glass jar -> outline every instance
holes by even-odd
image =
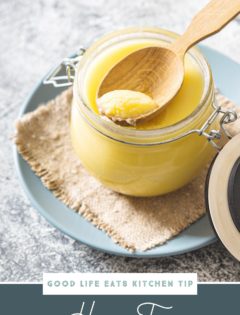
[[[198,64],[204,80],[204,87],[200,102],[194,111],[186,118],[171,126],[153,130],[137,130],[117,125],[110,121],[104,119],[93,111],[87,102],[84,93],[85,78],[92,61],[102,53],[120,42],[142,39],[153,39],[168,44],[176,39],[177,35],[171,32],[161,29],[135,28],[116,32],[104,37],[91,46],[85,53],[76,66],[73,87],[73,97],[71,113],[71,125],[70,129],[73,148],[86,169],[92,175],[112,190],[128,195],[137,196],[153,196],[165,194],[180,188],[190,182],[210,161],[217,152],[212,144],[216,145],[215,139],[219,137],[219,122],[218,115],[222,109],[215,104],[214,95],[214,86],[210,67],[201,53],[195,46],[188,53]]]

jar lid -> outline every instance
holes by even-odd
[[[207,209],[209,212],[213,226],[218,236],[225,247],[236,259],[240,261],[240,134],[230,140],[224,147],[216,157],[212,163],[206,181],[206,185],[205,196]]]

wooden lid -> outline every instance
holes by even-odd
[[[220,239],[229,252],[238,260],[240,261],[240,133],[229,141],[215,159],[210,169],[206,185],[206,202],[214,228]]]

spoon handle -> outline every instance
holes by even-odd
[[[191,23],[183,35],[176,40],[171,46],[171,49],[175,51],[178,54],[183,57],[188,49],[205,38],[209,37],[209,36],[218,32],[235,17],[237,16],[240,11],[240,0],[212,0],[194,17]]]

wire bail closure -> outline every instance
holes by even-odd
[[[85,52],[85,49],[81,46],[76,53],[71,57],[67,58],[65,58],[56,66],[50,71],[44,80],[43,83],[47,85],[51,84],[55,87],[67,87],[72,86],[74,79],[76,68],[77,65],[80,60]],[[64,69],[66,74],[67,75],[59,75]]]
[[[208,119],[204,124],[199,130],[194,130],[201,136],[203,136],[207,138],[207,139],[216,150],[219,151],[223,148],[222,147],[218,145],[216,141],[221,139],[223,133],[228,139],[231,139],[232,137],[229,133],[225,127],[226,124],[232,123],[238,119],[238,117],[236,111],[229,109],[224,109],[220,106],[216,106],[214,103],[213,106],[215,108],[213,113],[212,113]],[[207,130],[218,117],[221,113],[223,115],[222,116],[220,120],[220,130],[211,130],[208,132]]]
[[[222,147],[218,145],[217,141],[221,139],[223,133],[228,139],[232,138],[226,129],[225,125],[233,122],[238,119],[237,113],[233,110],[228,109],[224,109],[220,106],[213,103],[214,111],[200,129],[191,130],[185,133],[180,136],[165,142],[172,142],[194,133],[196,133],[200,136],[204,136],[217,151],[221,151]],[[44,80],[43,83],[47,85],[51,84],[55,87],[68,87],[73,85],[74,78],[76,70],[76,67],[86,50],[81,46],[76,53],[71,57],[65,58],[55,67],[50,71]],[[218,116],[222,114],[220,121],[220,130],[213,130],[207,131],[210,127],[218,117]],[[66,75],[60,75],[60,73],[65,70]]]

